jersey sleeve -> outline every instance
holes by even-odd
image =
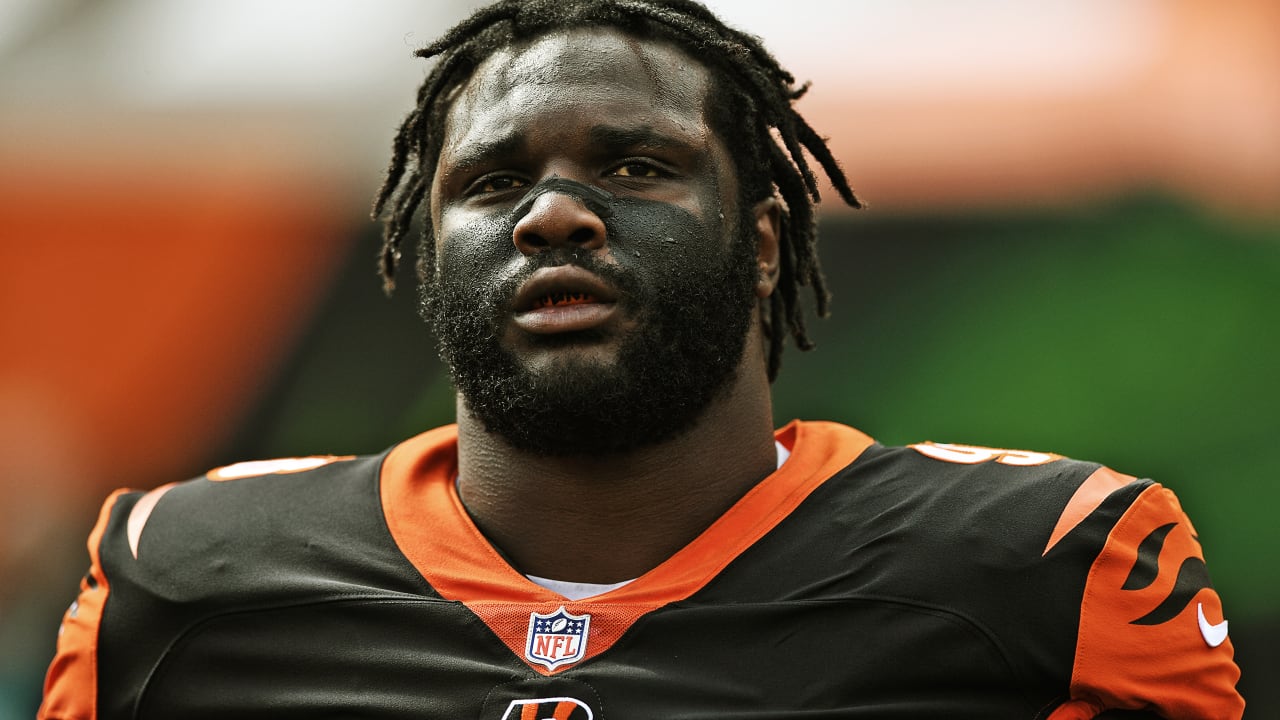
[[[1112,528],[1103,547],[1090,568],[1083,595],[1070,688],[1071,700],[1052,713],[1049,720],[1086,720],[1109,710],[1148,710],[1168,719],[1241,718],[1245,703],[1235,688],[1240,672],[1235,663],[1220,598],[1211,585],[1196,532],[1172,491],[1153,483],[1144,490]]]
[[[103,569],[100,554],[101,543],[120,499],[131,491],[119,489],[107,498],[87,542],[91,567],[81,581],[79,594],[65,613],[58,634],[56,653],[46,676],[43,702],[38,712],[37,720],[93,720],[97,718],[98,636],[103,613],[110,586]]]

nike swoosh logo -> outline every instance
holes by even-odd
[[[1200,632],[1204,640],[1211,648],[1221,645],[1227,637],[1228,633],[1228,621],[1224,619],[1221,623],[1213,624],[1208,622],[1203,611],[1203,607],[1202,603],[1197,603],[1197,616]]]

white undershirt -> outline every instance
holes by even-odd
[[[613,583],[589,583],[561,581],[532,575],[525,575],[529,580],[542,587],[557,593],[569,600],[580,600],[602,594],[624,586],[634,581],[634,579]],[[790,451],[780,443],[775,440],[775,444],[777,456],[777,468],[781,468],[790,455]]]

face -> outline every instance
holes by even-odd
[[[517,448],[545,455],[606,454],[661,442],[687,429],[729,383],[741,361],[758,291],[756,216],[751,208],[738,208],[729,154],[706,123],[707,72],[682,52],[604,29],[551,35],[499,53],[482,64],[452,102],[431,195],[435,249],[425,248],[424,309],[469,414]]]

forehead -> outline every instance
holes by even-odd
[[[483,62],[458,92],[447,115],[445,147],[481,136],[529,131],[529,125],[556,123],[555,116],[608,118],[640,124],[653,121],[702,126],[710,75],[704,66],[677,47],[663,42],[638,38],[611,28],[587,28],[555,33],[499,50]],[[687,133],[698,129],[684,127]]]

